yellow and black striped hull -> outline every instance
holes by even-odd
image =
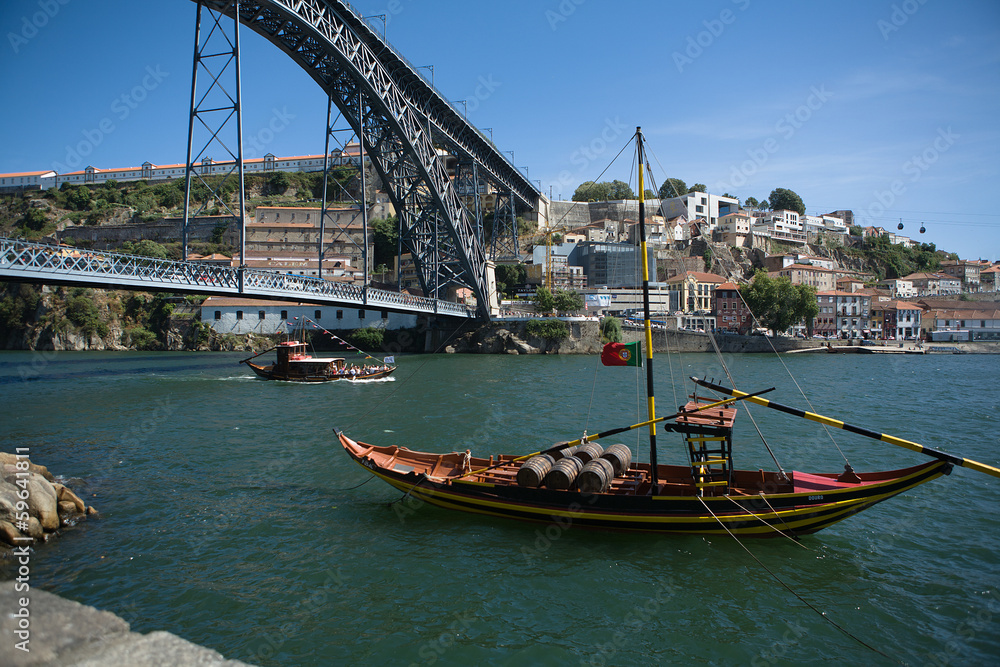
[[[901,470],[872,474],[879,479],[841,488],[795,493],[769,493],[754,495],[726,495],[702,497],[691,495],[632,495],[621,493],[584,494],[579,492],[520,487],[512,483],[492,483],[434,477],[396,466],[380,466],[345,444],[345,448],[355,461],[389,484],[415,498],[441,508],[517,520],[599,529],[680,534],[711,535],[729,532],[743,536],[802,535],[813,533],[950,471],[951,465],[940,460]]]

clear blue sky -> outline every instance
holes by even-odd
[[[893,231],[902,217],[905,234],[969,258],[1000,259],[1000,216],[993,198],[1000,176],[1000,3],[995,0],[841,0],[837,2],[722,0],[695,3],[658,0],[509,0],[491,3],[444,0],[355,0],[354,6],[365,15],[387,14],[387,39],[415,65],[434,65],[434,83],[452,100],[467,100],[469,120],[493,131],[495,142],[549,192],[568,199],[581,181],[595,180],[640,124],[653,156],[656,182],[670,176],[708,185],[711,192],[762,199],[778,186],[796,191],[812,214],[847,208]],[[183,162],[185,158],[195,4],[187,0],[4,0],[0,5],[0,73],[2,145],[0,172],[30,171],[70,164],[106,168]],[[267,127],[279,127],[265,150],[281,155],[322,153],[325,98],[314,82],[274,46],[244,30],[244,135],[257,136]],[[599,180],[628,179],[632,161],[623,159]],[[91,154],[76,157],[71,149],[82,142]]]

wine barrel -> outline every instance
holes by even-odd
[[[555,462],[556,461],[573,456],[577,449],[577,447],[566,447],[555,451],[550,453]]]
[[[627,471],[632,459],[630,448],[623,444],[612,444],[604,452],[601,457],[610,461],[614,468],[614,476],[617,477],[622,475]]]
[[[582,462],[573,456],[559,460],[555,463],[544,479],[544,485],[550,489],[567,490],[572,487],[582,467]]]
[[[603,448],[600,444],[594,443],[588,443],[578,446],[576,451],[573,455],[581,460],[585,464],[600,457],[603,452]]]
[[[603,458],[598,458],[586,463],[577,478],[577,484],[580,491],[584,493],[604,493],[609,488],[614,477],[614,467],[611,461]]]
[[[546,455],[538,455],[527,460],[519,469],[517,475],[517,485],[527,487],[538,487],[547,474],[551,469],[554,462],[553,457]]]

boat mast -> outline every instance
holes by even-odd
[[[656,439],[654,387],[651,322],[650,316],[649,279],[645,222],[645,204],[644,171],[646,160],[641,131],[641,127],[637,127],[636,136],[638,171],[639,223],[640,248],[642,265],[643,289],[643,303],[646,361],[646,374],[648,419],[652,422],[649,426],[650,450],[651,490],[652,495],[656,495],[658,485]]]

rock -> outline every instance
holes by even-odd
[[[0,480],[0,520],[8,521],[12,523],[16,521],[16,504],[18,500],[17,489],[14,485],[6,481]]]
[[[76,513],[83,513],[86,509],[85,503],[72,491],[67,487],[57,483],[52,486],[55,488],[57,496],[57,500],[61,502],[66,501],[74,503]]]
[[[76,504],[71,501],[60,500],[57,504],[57,510],[60,517],[65,518],[81,513],[77,510]]]
[[[27,500],[30,514],[39,518],[44,529],[51,531],[58,529],[60,525],[57,504],[58,500],[55,489],[45,478],[38,474],[32,473],[29,478],[28,485],[29,496]]]
[[[28,471],[40,474],[50,482],[54,482],[55,478],[48,470],[46,466],[38,465],[28,461]],[[14,454],[4,452],[0,452],[0,464],[4,464],[5,470],[5,479],[6,477],[6,465],[14,466],[19,460],[23,461],[27,459],[20,459]],[[13,472],[17,472],[16,467]]]
[[[1,541],[11,546],[20,546],[24,544],[24,540],[18,540],[17,538],[23,537],[20,532],[16,529],[14,525],[6,521],[0,520],[0,541]]]
[[[45,537],[44,529],[38,519],[34,517],[29,517],[28,524],[27,534],[37,540],[44,541]]]
[[[87,506],[86,510],[86,514],[89,516],[98,514],[98,511],[92,506]]]

